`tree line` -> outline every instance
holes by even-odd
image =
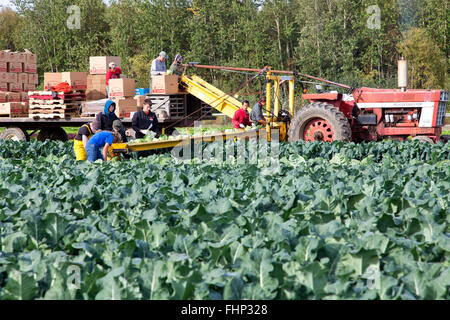
[[[185,62],[198,62],[202,64],[254,68],[261,68],[267,64],[275,69],[294,70],[354,86],[396,87],[397,61],[401,55],[409,60],[410,88],[450,88],[449,73],[449,30],[450,10],[449,2],[444,0],[209,0],[115,0],[106,4],[101,0],[12,0],[15,9],[3,8],[0,12],[0,48],[15,50],[29,49],[38,55],[38,70],[41,76],[45,72],[88,71],[89,56],[112,55],[121,56],[124,74],[137,80],[137,86],[147,86],[151,62],[161,50],[168,52],[172,60],[176,53],[182,53]],[[199,73],[225,90],[234,90],[250,76],[233,73],[223,73],[204,70]],[[252,91],[262,84],[258,83],[246,90]]]

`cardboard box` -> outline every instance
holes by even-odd
[[[121,97],[134,97],[135,89],[135,80],[133,79],[110,79],[109,82],[109,93],[110,97],[120,98]]]
[[[38,74],[28,74],[28,83],[30,84],[37,85],[39,83],[39,79]],[[47,88],[44,89],[47,90]],[[60,82],[56,83],[57,84]]]
[[[33,54],[32,52],[25,50],[28,52],[25,52],[26,59],[26,63],[31,64],[37,64],[37,58],[36,54]]]
[[[28,84],[29,80],[29,76],[28,73],[18,73],[17,78],[18,76],[18,82],[21,83]]]
[[[8,63],[6,62],[0,61],[0,72],[7,72],[8,70]]]
[[[12,72],[19,73],[23,72],[23,64],[20,62],[9,62],[8,65],[8,72]]]
[[[173,94],[178,93],[178,76],[176,75],[161,75],[157,76],[152,76],[152,93],[161,94]]]
[[[28,73],[37,73],[37,66],[36,64],[26,63],[25,66],[25,72]]]
[[[0,72],[0,82],[8,82],[8,74],[5,72]]]
[[[6,103],[0,103],[0,114],[3,115],[13,116],[14,115],[19,116],[25,114],[23,113],[28,113],[28,106],[26,103],[18,102],[8,102]]]
[[[19,83],[18,82],[14,83],[9,83],[9,91],[12,92],[22,92],[23,90],[23,83]]]
[[[21,52],[16,52],[16,61],[22,63],[26,63],[27,59],[26,61],[26,54]]]
[[[146,96],[144,95],[137,95],[139,96],[135,96],[134,99],[136,100],[137,104],[138,107],[142,107],[143,105],[143,103],[146,98]]]
[[[7,62],[7,52],[3,51],[0,51],[0,62]]]
[[[120,98],[122,99],[113,98],[113,100],[116,104],[116,108],[115,112],[116,114],[119,118],[130,117],[130,113],[133,112],[137,112],[137,101],[133,98]]]
[[[0,90],[0,103],[2,103],[6,102],[7,98],[6,92],[1,92]]]
[[[6,61],[9,62],[18,62],[17,60],[17,56],[15,52],[7,51],[6,52],[6,57],[7,55]]]
[[[20,96],[22,102],[26,102],[29,101],[28,93],[26,92],[22,92],[21,91]]]
[[[44,73],[44,89],[49,91],[50,87],[55,86],[62,82],[62,73]],[[32,84],[36,84],[38,83],[31,82],[31,78],[33,78],[33,74],[29,74],[29,83]]]
[[[8,83],[6,82],[0,82],[0,92],[4,91],[3,92],[9,91],[8,90]]]
[[[37,90],[36,89],[36,85],[34,84],[26,84],[22,85],[24,86],[24,92],[33,91]]]
[[[6,73],[7,75],[7,82],[10,83],[16,83],[18,82],[17,73]]]
[[[10,102],[20,102],[21,96],[20,98],[20,93],[14,92],[8,92],[6,93],[7,99],[7,101]]]
[[[71,85],[74,90],[86,90],[87,88],[87,76],[86,72],[62,72],[61,75],[62,82],[66,82],[70,85]]]
[[[120,57],[112,56],[97,56],[95,57],[90,57],[90,68],[89,70],[90,74],[106,74],[109,68],[109,64],[110,62],[114,62],[119,68],[121,64],[121,59]]]
[[[99,83],[105,85],[106,85],[106,74],[88,74],[87,77],[87,82],[90,83]]]

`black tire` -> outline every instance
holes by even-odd
[[[0,139],[3,140],[7,140],[24,141],[28,141],[29,139],[28,135],[22,129],[15,127],[10,127],[12,128],[8,128],[4,129],[0,135]]]
[[[68,137],[66,132],[62,128],[58,127],[56,128],[44,128],[40,130],[37,139],[39,141],[44,141],[48,139],[51,140],[57,140],[62,141],[64,142],[68,140]]]
[[[344,141],[351,141],[352,136],[352,132],[350,124],[344,114],[338,108],[326,103],[316,102],[305,106],[299,110],[292,120],[288,132],[288,141],[291,142],[297,141],[301,139],[304,140],[306,126],[312,121],[316,119],[322,119],[327,121],[331,127],[332,131],[327,138],[333,141],[337,140]],[[324,141],[324,137],[317,136],[312,140],[319,141]]]
[[[434,144],[434,141],[430,138],[426,136],[416,136],[411,140],[415,141],[414,140],[422,141],[421,142]]]

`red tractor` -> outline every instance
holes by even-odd
[[[310,100],[311,104],[305,106],[298,111],[291,123],[288,134],[290,142],[302,139],[309,141],[330,141],[338,140],[359,142],[364,141],[378,141],[384,139],[391,139],[404,140],[411,136],[414,139],[432,142],[436,142],[440,139],[445,120],[446,106],[449,99],[449,93],[441,90],[423,90],[379,89],[362,87],[354,90],[350,95],[335,93],[304,94],[302,98]]]
[[[407,65],[406,60],[399,60],[399,89],[377,89],[364,87],[355,89],[345,85],[324,81],[350,90],[351,94],[343,94],[334,92],[311,94],[304,94],[302,98],[310,100],[311,104],[305,106],[297,112],[291,123],[288,134],[290,142],[302,139],[308,141],[330,141],[338,140],[359,142],[364,141],[378,141],[384,139],[404,140],[410,138],[435,143],[441,139],[442,127],[445,125],[446,108],[449,98],[449,92],[438,90],[406,90],[407,82]],[[318,78],[306,76],[318,80],[324,80]],[[448,137],[442,137],[446,141]]]

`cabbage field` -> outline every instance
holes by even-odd
[[[75,163],[72,143],[0,141],[0,299],[332,299],[450,299],[450,143],[433,145],[419,142],[385,142],[361,144],[345,143],[304,143],[280,144],[279,171],[271,170],[267,161],[256,164],[218,163],[203,161],[175,162],[169,153],[155,154],[146,158],[104,163]]]

